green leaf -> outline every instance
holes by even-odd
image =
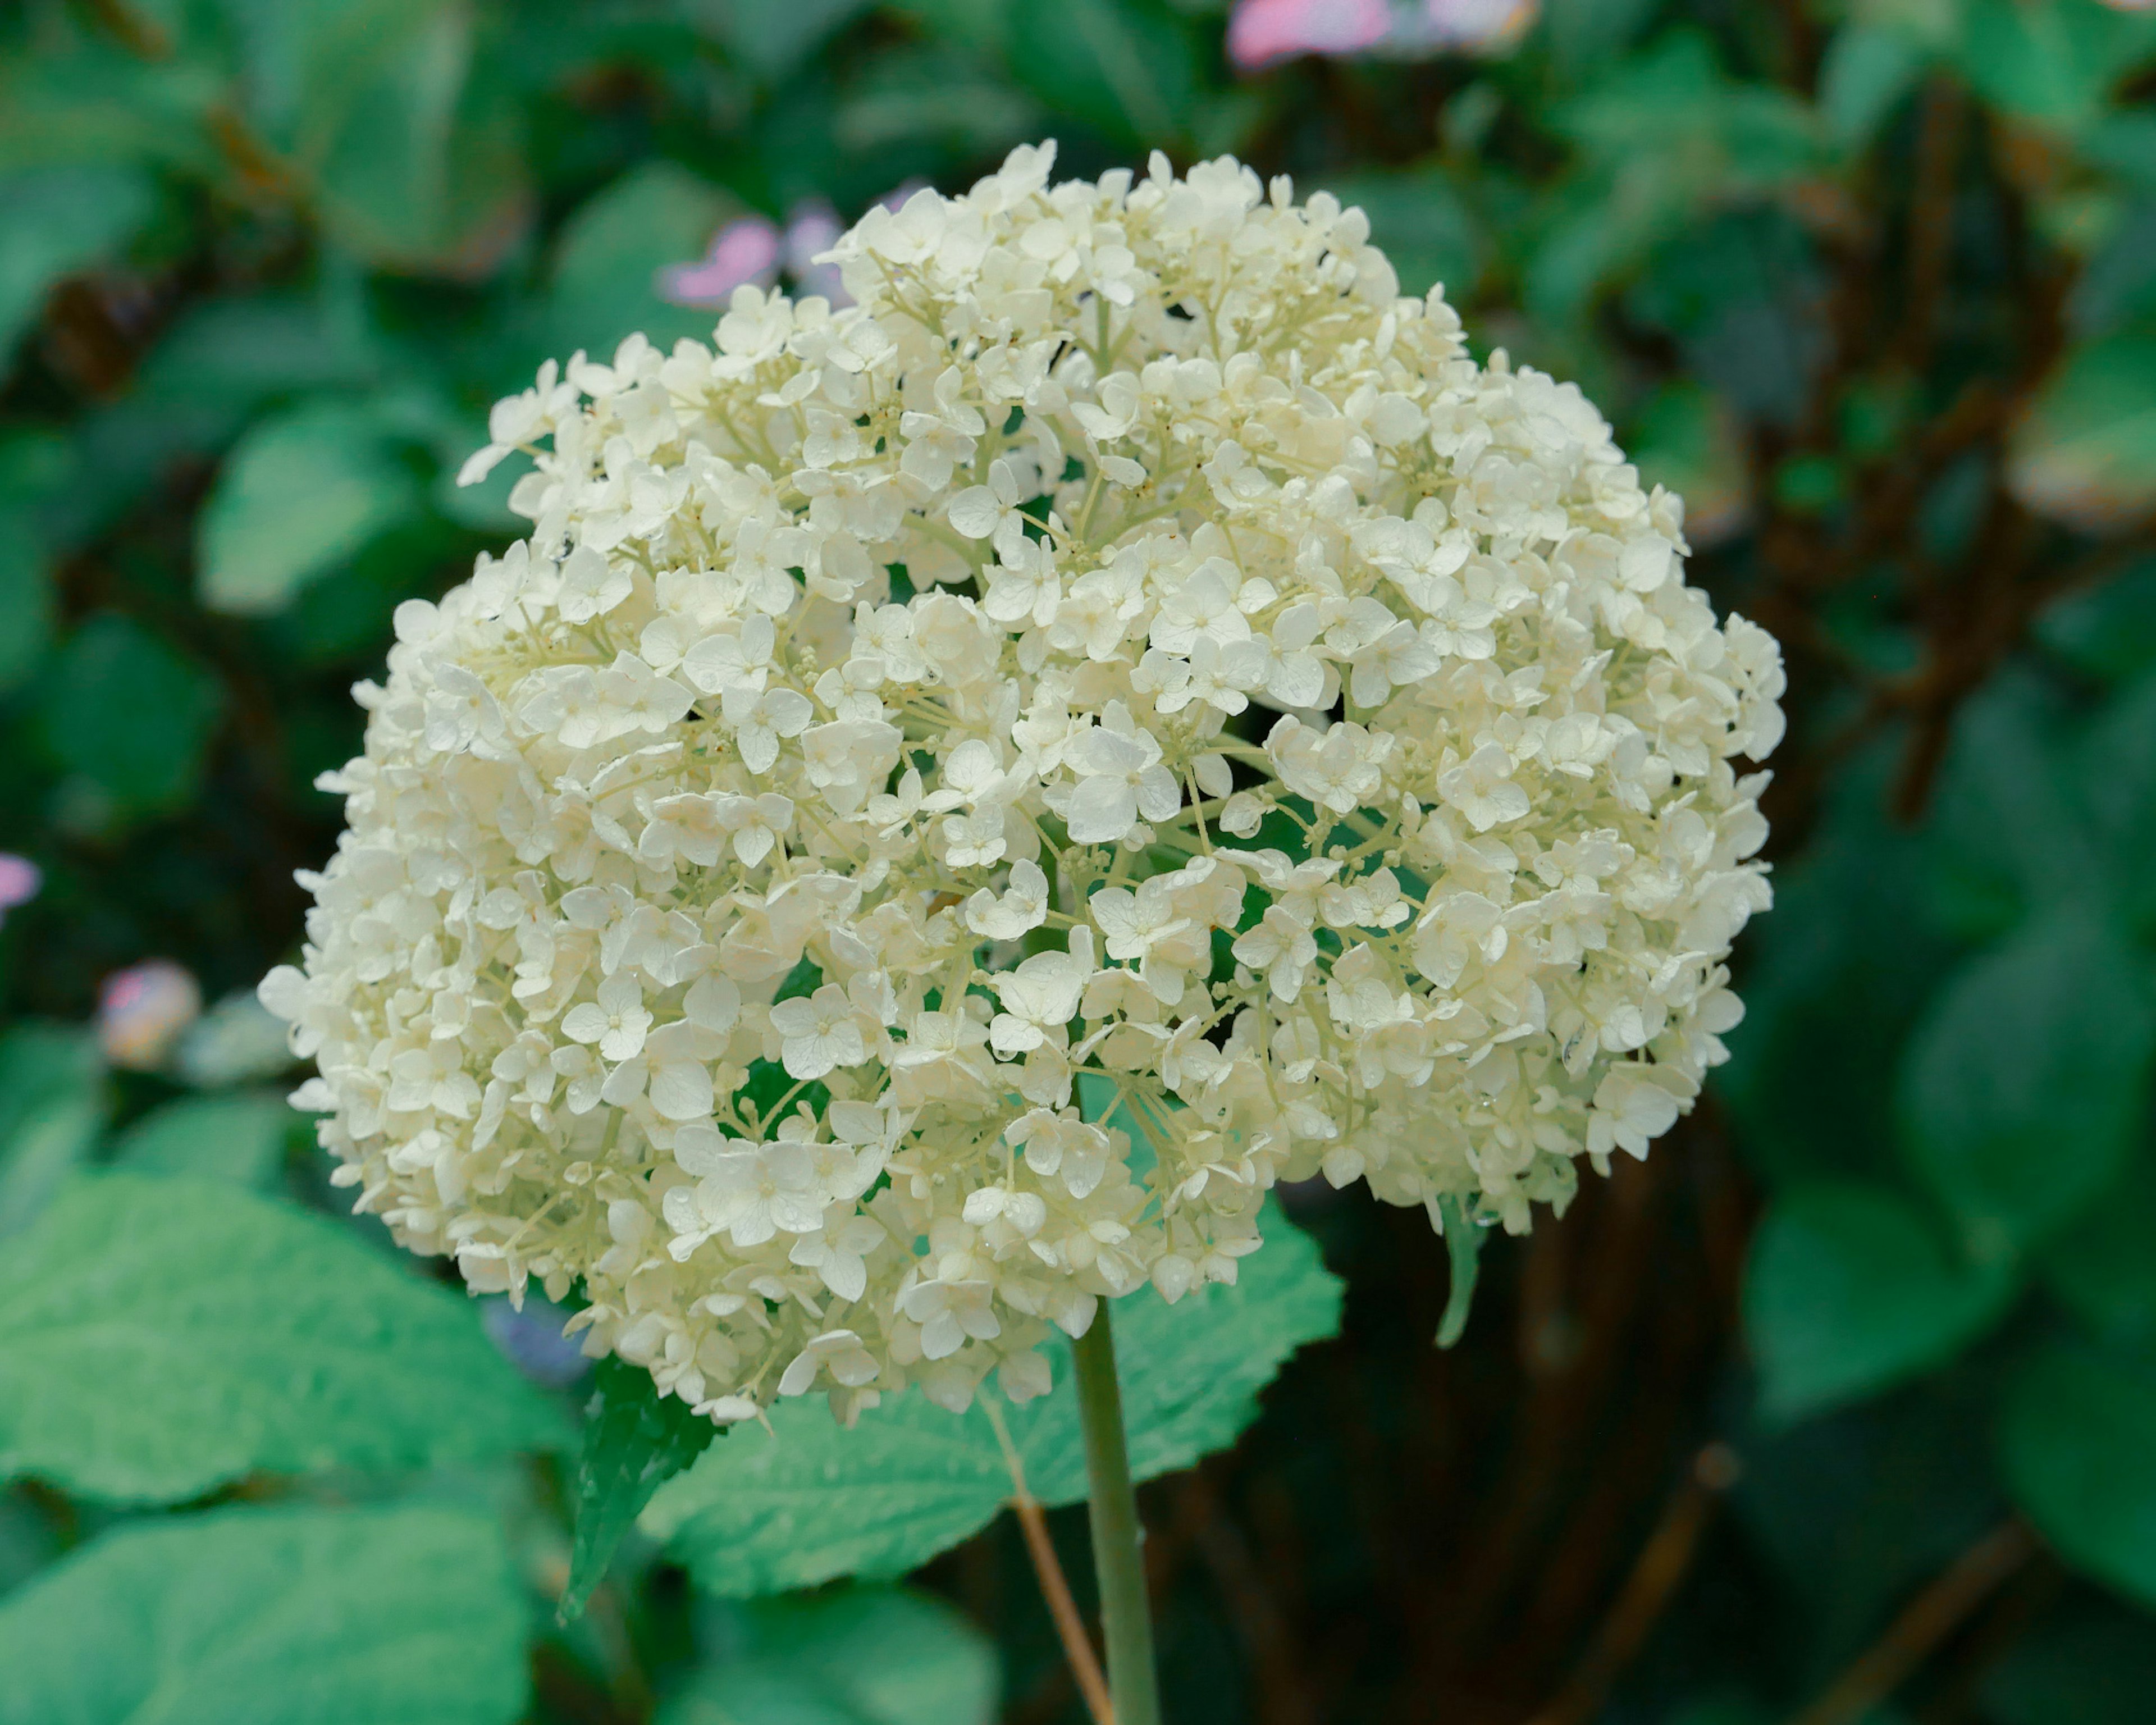
[[[707,10],[708,27],[738,62],[768,81],[783,79],[868,4],[866,0],[792,0],[787,4],[770,4],[767,0],[721,0],[720,4]]]
[[[1009,28],[1018,50],[1011,70],[1045,102],[1127,148],[1172,146],[1186,131],[1201,100],[1196,50],[1188,33],[1167,11],[1126,3],[1126,0],[1012,0]]]
[[[1745,1326],[1763,1379],[1763,1401],[1771,1418],[1793,1420],[1879,1390],[1945,1361],[1997,1317],[2012,1291],[2008,1276],[1974,1272],[1953,1262],[1918,1210],[1887,1189],[1838,1180],[1800,1186],[1777,1198],[1753,1239],[1744,1288]]]
[[[54,608],[51,578],[46,556],[22,513],[12,509],[0,509],[0,694],[12,691],[32,675],[48,647],[52,629]]]
[[[13,1031],[0,1045],[0,1239],[20,1232],[36,1219],[70,1174],[85,1162],[104,1123],[104,1068],[93,1038],[79,1030],[28,1025]]]
[[[2156,1252],[2149,1250],[2149,1219],[2156,1217],[2156,1158],[2144,1153],[2128,1170],[2124,1178],[2044,1250],[2041,1269],[2047,1288],[2092,1330],[2107,1339],[2128,1344],[2156,1344]]]
[[[2150,1055],[2156,1047],[2156,1010],[2138,957],[2117,932],[2091,916],[2062,911],[2030,926],[2000,947],[1964,964],[1941,992],[1905,1054],[1898,1102],[1908,1158],[1959,1224],[1969,1252],[1980,1261],[2025,1247],[2071,1219],[2117,1173],[2143,1120]]]
[[[2111,89],[2156,52],[2156,22],[2090,0],[1966,0],[1958,9],[1961,28],[1958,61],[1970,82],[1989,103],[2015,115],[2072,130],[2090,124],[2100,116]]]
[[[993,1644],[947,1603],[905,1589],[859,1586],[721,1608],[725,1655],[660,1712],[660,1725],[988,1725],[997,1715],[998,1671]]]
[[[119,1136],[110,1163],[116,1170],[141,1175],[187,1176],[260,1190],[273,1185],[302,1119],[277,1093],[263,1091],[183,1098],[156,1110]]]
[[[473,1307],[457,1295],[419,1280],[332,1221],[223,1185],[113,1173],[75,1181],[0,1263],[0,1299],[11,1316],[0,1337],[0,1476],[35,1474],[79,1491],[112,1500],[184,1500],[244,1474],[340,1467],[385,1471],[488,1458],[558,1441],[560,1415],[486,1343]]]
[[[2036,619],[2033,633],[2043,647],[2087,675],[2107,682],[2119,682],[2156,666],[2156,556],[2140,560],[2109,581],[2069,596],[2043,611]]]
[[[2104,1601],[2092,1600],[2068,1614],[2052,1612],[2032,1633],[2016,1640],[1984,1676],[1979,1692],[1983,1717],[1999,1725],[2146,1725],[2149,1698],[2156,1693],[2156,1642],[2145,1617]]]
[[[563,228],[556,259],[541,352],[564,355],[578,347],[606,358],[624,336],[641,331],[663,352],[682,335],[708,341],[716,320],[714,313],[674,306],[660,298],[654,279],[661,268],[702,257],[715,231],[742,209],[737,202],[676,163],[654,159],[624,175],[582,205]]]
[[[280,610],[305,586],[347,562],[377,536],[411,519],[421,507],[422,489],[377,416],[360,403],[311,403],[262,422],[252,429],[228,459],[198,526],[198,585],[203,603],[211,609],[242,615]]]
[[[1685,534],[1696,548],[1710,547],[1735,536],[1746,525],[1753,509],[1753,486],[1743,429],[1726,403],[1695,381],[1678,377],[1661,386],[1640,405],[1626,450],[1639,469],[1643,485],[1662,485],[1685,500]]]
[[[525,1707],[525,1608],[500,1528],[489,1519],[446,1508],[403,1507],[354,1511],[243,1509],[120,1527],[78,1551],[0,1603],[0,1725],[511,1725]]]
[[[2156,1608],[2156,1373],[2144,1361],[2128,1361],[2080,1346],[2052,1345],[2033,1355],[2010,1386],[2001,1414],[1999,1441],[2003,1469],[2014,1497],[2036,1527],[2070,1563],[2148,1606]]]
[[[1434,283],[1443,283],[1447,298],[1457,305],[1471,300],[1481,275],[1487,249],[1461,193],[1450,175],[1433,169],[1417,172],[1356,175],[1332,181],[1328,186],[1345,205],[1362,207],[1370,220],[1373,240],[1393,262],[1403,293],[1422,294]]]
[[[743,1430],[659,1491],[642,1522],[689,1563],[701,1585],[723,1596],[752,1597],[853,1574],[879,1579],[900,1576],[985,1527],[1010,1495],[1011,1483],[990,1420],[981,1404],[956,1416],[911,1391],[862,1414],[853,1431],[840,1430],[823,1406],[785,1403],[772,1413],[773,1434]],[[1257,1394],[1296,1348],[1334,1332],[1341,1285],[1320,1264],[1314,1244],[1275,1211],[1267,1214],[1264,1248],[1241,1260],[1239,1283],[1191,1294],[1173,1308],[1145,1291],[1116,1304],[1114,1317],[1133,1474],[1142,1480],[1188,1466],[1207,1453],[1229,1446],[1255,1416]],[[1050,1353],[1057,1384],[1051,1394],[1003,1411],[1034,1496],[1050,1506],[1081,1501],[1086,1491],[1081,1438],[1066,1348]]]
[[[155,185],[147,174],[131,166],[83,164],[42,167],[0,177],[0,368],[3,368],[23,334],[41,316],[47,292],[56,282],[107,259],[148,219],[156,203]]]
[[[2087,341],[2073,347],[2046,379],[2010,436],[2007,479],[2015,495],[2030,509],[2083,531],[2102,533],[2130,526],[2156,510],[2156,328],[2143,325]]]
[[[1922,50],[1902,33],[1857,23],[1845,24],[1830,41],[1820,69],[1820,109],[1829,137],[1841,151],[1854,155],[1868,147],[1881,126],[1914,86],[1925,65]]]
[[[569,1577],[559,1605],[564,1622],[578,1616],[604,1574],[620,1543],[660,1485],[694,1461],[718,1435],[718,1427],[675,1397],[660,1397],[649,1371],[609,1356],[595,1368],[574,1484],[574,1526]]]
[[[121,818],[168,812],[192,798],[223,703],[221,686],[208,670],[127,617],[107,612],[93,617],[77,629],[46,670],[40,713],[44,745],[58,764],[95,786]]]

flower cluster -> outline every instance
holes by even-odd
[[[1022,149],[968,193],[874,210],[834,249],[854,306],[737,290],[710,347],[625,342],[608,364],[578,357],[497,408],[469,480],[513,449],[533,458],[513,495],[532,533],[436,604],[406,603],[361,757],[325,783],[347,798],[349,831],[319,877],[305,960],[262,988],[321,1075],[302,1090],[359,1201],[417,1251],[453,1254],[474,1288],[583,1295],[586,1346],[648,1366],[659,1386],[722,1421],[816,1388],[841,1415],[908,1384],[962,1408],[991,1369],[1014,1398],[1045,1389],[1049,1327],[1081,1333],[1102,1297],[1233,1280],[1271,1185],[1320,1174],[1405,1205],[1453,1200],[1514,1230],[1573,1190],[1576,1158],[1642,1153],[1689,1103],[1739,1012],[1721,962],[1748,913],[1766,905],[1754,759],[1779,735],[1775,643],[1684,584],[1681,503],[1641,485],[1578,391],[1496,357],[1478,366],[1440,295],[1404,299],[1360,213],[1225,162],[1050,186],[1051,148]]]

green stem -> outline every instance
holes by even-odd
[[[1128,1460],[1108,1303],[1103,1299],[1086,1333],[1075,1342],[1075,1373],[1090,1487],[1090,1522],[1106,1643],[1115,1725],[1158,1725],[1161,1717],[1139,1519]]]

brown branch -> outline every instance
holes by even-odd
[[[1989,1594],[2031,1557],[2036,1548],[2030,1533],[2018,1519],[2009,1519],[1976,1542],[1910,1603],[1879,1640],[1860,1656],[1790,1725],[1847,1725],[1889,1697]]]
[[[1058,1558],[1040,1503],[1029,1491],[1020,1460],[998,1409],[985,1397],[982,1403],[993,1429],[1014,1486],[1009,1503],[1018,1519],[1042,1594],[1055,1625],[1069,1666],[1095,1725],[1114,1725],[1113,1711],[1101,1664]]]
[[[1534,1717],[1530,1725],[1582,1725],[1593,1717],[1661,1620],[1690,1568],[1714,1506],[1738,1476],[1738,1459],[1726,1445],[1715,1441],[1699,1450],[1686,1477],[1671,1496],[1583,1661],[1558,1694]]]

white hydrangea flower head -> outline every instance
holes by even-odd
[[[1233,1280],[1273,1184],[1321,1174],[1404,1205],[1453,1199],[1517,1232],[1618,1149],[1640,1156],[1690,1103],[1740,1012],[1722,961],[1749,913],[1768,904],[1754,773],[1782,729],[1776,644],[1684,584],[1680,501],[1641,485],[1580,392],[1496,356],[1478,366],[1440,295],[1404,299],[1360,213],[1227,161],[1050,186],[1053,146],[1021,149],[968,193],[873,211],[834,248],[853,307],[737,290],[710,347],[625,341],[607,365],[578,356],[497,409],[469,481],[514,449],[533,459],[513,495],[532,532],[441,601],[405,604],[361,757],[324,782],[347,798],[349,830],[318,877],[305,959],[262,991],[321,1072],[302,1091],[357,1199],[416,1251],[454,1255],[475,1289],[583,1295],[586,1347],[648,1366],[659,1386],[721,1421],[817,1389],[843,1417],[909,1383],[960,1409],[991,1370],[1014,1398],[1044,1390],[1050,1328],[1081,1333],[1102,1298]]]

